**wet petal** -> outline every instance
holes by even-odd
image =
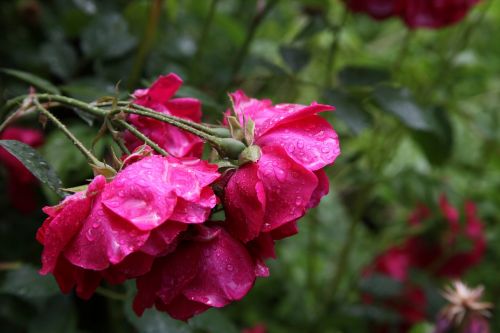
[[[302,119],[274,127],[258,138],[256,144],[261,147],[275,145],[281,145],[294,160],[302,165],[309,170],[314,171],[334,162],[337,157],[340,153],[340,149],[338,137],[330,124],[324,119],[318,116],[313,115]]]
[[[290,158],[283,148],[279,147],[264,147],[262,150],[262,157],[257,163],[259,168],[258,175],[264,186],[266,195],[266,207],[263,231],[270,231],[277,228],[286,223],[296,220],[304,215],[312,194],[318,184],[318,180],[314,173],[308,170]]]
[[[109,210],[132,224],[137,228],[141,230],[150,230],[158,226],[167,220],[173,212],[176,202],[176,198],[172,191],[172,185],[168,179],[170,171],[167,160],[159,156],[150,156],[128,166],[116,176],[103,193],[102,202]]]
[[[258,236],[261,231],[264,222],[265,204],[265,192],[263,183],[258,178],[258,166],[254,163],[248,163],[237,170],[231,177],[225,189],[224,200],[224,205],[227,216],[226,222],[229,232],[242,241],[247,242]]]

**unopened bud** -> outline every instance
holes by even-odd
[[[218,145],[217,149],[221,157],[226,157],[230,159],[237,160],[238,160],[240,155],[242,152],[246,147],[246,146],[243,142],[230,138],[224,138],[218,140]]]

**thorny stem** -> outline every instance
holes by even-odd
[[[186,119],[165,114],[163,114],[164,117],[169,118],[175,121],[186,125],[192,127],[205,133],[214,136],[221,137],[217,131],[212,128],[203,125]],[[153,112],[158,113],[153,110],[140,105],[124,101],[120,101],[116,104],[119,106],[124,106],[129,108],[133,108],[149,112]],[[110,103],[99,103],[98,106],[101,107],[110,107],[113,105]],[[120,112],[120,109],[115,109],[110,112]]]
[[[201,131],[188,125],[183,122],[179,122],[177,119],[167,115],[144,108],[139,109],[139,108],[122,107],[117,109],[125,113],[135,114],[159,120],[167,123],[186,131],[195,135],[199,137],[207,142],[216,146],[219,144],[218,138]]]
[[[151,118],[167,123],[197,136],[211,145],[223,156],[229,157],[233,159],[237,159],[237,155],[244,149],[244,144],[241,142],[223,135],[216,134],[213,129],[204,126],[200,124],[193,125],[195,123],[176,117],[157,112],[151,109],[128,103],[119,103],[127,107],[119,107],[112,110],[106,110],[101,108],[78,100],[63,96],[48,94],[34,94],[21,96],[9,101],[4,109],[8,111],[26,98],[26,97],[35,98],[39,101],[45,101],[49,102],[54,101],[69,106],[73,106],[91,114],[106,118],[112,116],[116,113],[122,113],[135,114],[146,117]]]
[[[167,156],[168,154],[165,150],[160,147],[160,146],[130,124],[123,120],[117,120],[116,123],[130,131],[130,132],[140,140],[144,142],[152,148],[157,152],[163,156]]]
[[[43,106],[40,103],[35,97],[33,100],[34,104],[41,113],[49,119],[65,134],[87,159],[91,163],[95,165],[100,165],[101,163],[74,135],[71,131],[69,131],[65,125],[61,122],[50,112]]]

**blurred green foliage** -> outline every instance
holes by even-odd
[[[222,310],[211,310],[185,324],[172,320],[165,314],[149,310],[139,319],[130,310],[131,285],[105,288],[88,302],[60,294],[52,278],[37,275],[40,249],[33,237],[43,218],[42,213],[21,216],[10,208],[4,196],[0,202],[0,264],[3,271],[0,280],[0,331],[5,332],[193,332],[230,333],[263,322],[271,333],[292,332],[371,332],[376,321],[396,322],[396,313],[362,303],[362,291],[372,291],[383,297],[399,291],[395,282],[383,277],[362,280],[360,271],[380,252],[406,235],[406,218],[417,202],[434,203],[441,192],[457,203],[469,198],[476,202],[486,226],[488,250],[482,264],[463,278],[472,285],[485,284],[487,300],[500,303],[499,267],[500,257],[500,114],[497,109],[500,101],[500,2],[485,0],[461,23],[445,29],[409,31],[396,19],[380,22],[346,12],[340,1],[155,0],[13,0],[0,3],[0,66],[34,74],[52,83],[48,87],[89,102],[105,95],[125,97],[135,88],[144,87],[159,75],[174,71],[186,81],[179,95],[197,97],[203,102],[205,120],[217,121],[228,106],[227,92],[239,88],[254,96],[280,102],[308,103],[314,100],[335,105],[338,110],[327,117],[341,137],[342,155],[328,171],[331,181],[331,194],[299,224],[301,233],[278,244],[278,259],[270,262],[272,277],[260,280],[245,299]],[[46,143],[40,151],[68,188],[79,184],[92,174],[77,150],[48,125]],[[83,120],[64,109],[57,113],[89,147],[100,125],[88,128]],[[26,93],[29,86],[10,76],[0,76],[0,100]],[[500,331],[500,311],[497,306],[492,318],[492,331]],[[105,137],[94,149],[98,157],[107,154]],[[47,82],[27,78],[37,88],[47,88]],[[421,323],[411,332],[427,332],[429,324]],[[429,309],[429,323],[435,319],[436,307]],[[429,285],[430,295],[437,295],[435,284]],[[47,198],[40,197],[40,204],[54,199],[49,193]],[[35,118],[24,122],[36,126]]]

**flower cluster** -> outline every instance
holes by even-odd
[[[392,17],[400,17],[410,29],[424,27],[436,29],[450,25],[462,20],[473,6],[477,4],[480,0],[428,0],[424,1],[420,0],[344,0],[351,11],[365,13],[376,19],[380,20]]]
[[[330,188],[323,167],[334,162],[339,153],[339,142],[334,129],[317,113],[332,110],[331,106],[315,104],[308,106],[289,104],[272,105],[270,101],[253,99],[239,91],[231,95],[235,116],[228,116],[227,123],[235,141],[245,147],[238,161],[211,154],[210,162],[201,160],[202,141],[192,134],[156,120],[144,119],[137,115],[129,116],[128,121],[172,155],[162,157],[143,147],[126,132],[125,137],[130,148],[137,148],[131,155],[123,157],[123,167],[111,180],[97,175],[85,190],[67,197],[57,206],[44,208],[47,218],[37,233],[37,239],[44,246],[41,273],[54,275],[62,291],[67,293],[74,288],[80,297],[89,299],[102,280],[115,284],[136,278],[137,292],[133,304],[134,311],[139,315],[153,306],[177,319],[185,320],[212,307],[222,307],[245,296],[253,286],[256,278],[268,276],[270,271],[263,260],[274,256],[274,241],[297,233],[297,221],[309,209],[316,206]],[[134,103],[165,114],[180,116],[200,123],[200,103],[193,99],[170,99],[182,82],[176,75],[160,77],[150,88],[134,92]],[[225,221],[216,220],[212,214],[224,209]],[[243,127],[246,135],[240,136]]]
[[[13,206],[21,212],[28,213],[36,209],[37,205],[35,194],[36,185],[38,183],[36,179],[24,165],[16,158],[9,153],[3,148],[0,147],[0,162],[5,168],[8,174],[7,192]],[[18,127],[9,127],[0,134],[0,139],[5,140],[16,140],[22,142],[35,148],[40,146],[44,143],[44,138],[41,131],[34,129]]]
[[[384,300],[384,306],[397,312],[402,318],[400,331],[405,331],[410,328],[412,324],[425,319],[427,303],[426,295],[423,289],[411,279],[410,272],[414,270],[424,271],[436,278],[458,278],[471,268],[477,265],[482,258],[486,249],[486,243],[483,231],[483,225],[477,216],[474,203],[467,201],[465,205],[465,224],[460,224],[460,214],[448,201],[445,196],[441,196],[439,204],[442,217],[433,215],[431,209],[421,204],[411,215],[408,222],[412,228],[423,228],[424,233],[409,237],[401,244],[390,248],[376,258],[373,264],[365,269],[364,276],[369,277],[375,274],[382,274],[402,284],[403,289],[400,295]],[[367,301],[373,301],[372,297],[366,296]]]

